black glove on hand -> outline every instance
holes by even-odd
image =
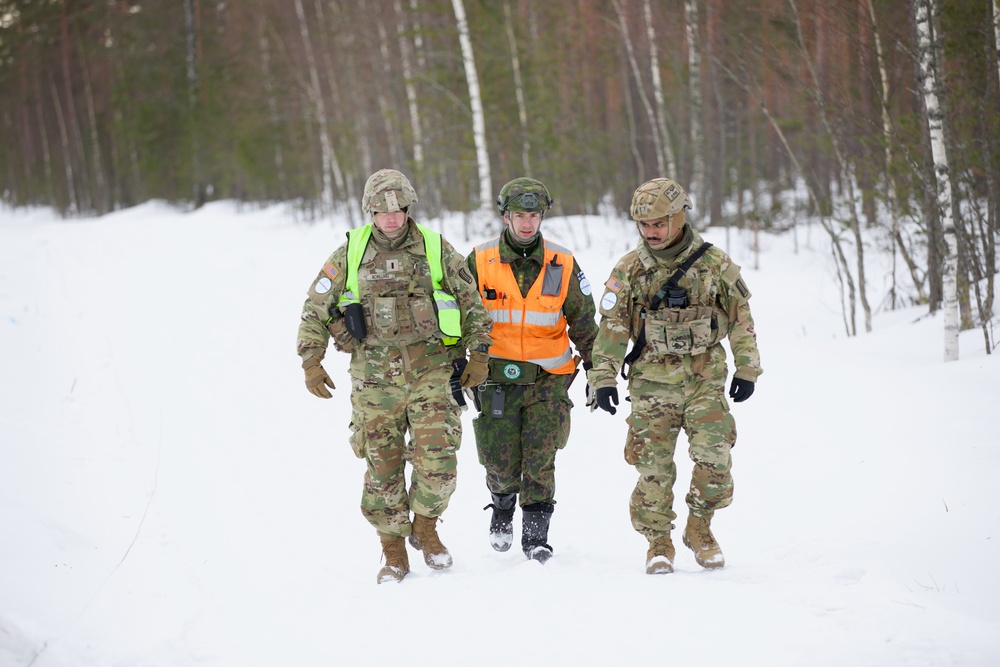
[[[745,401],[753,394],[755,386],[755,382],[734,377],[729,391],[729,395],[732,400],[737,403]]]
[[[616,407],[619,403],[618,393],[616,387],[601,387],[596,390],[596,402],[597,406],[613,415],[616,414],[616,408],[612,406],[612,402]]]
[[[453,372],[450,378],[450,387],[453,397],[458,405],[464,408],[467,405],[460,380],[463,373],[468,362],[464,357],[452,360]]]

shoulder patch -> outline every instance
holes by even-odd
[[[323,270],[329,277],[331,281],[335,280],[339,274],[339,270],[330,262],[326,262],[323,267]]]
[[[458,272],[460,278],[464,281],[469,284],[473,284],[473,278],[470,272],[467,268],[463,266]]]
[[[585,276],[584,272],[580,271],[577,275],[578,280],[581,293],[587,296],[590,296],[592,292],[592,288],[589,280]]]
[[[738,278],[734,285],[734,286],[738,291],[743,299],[746,300],[750,298],[750,293],[744,282],[742,278]]]
[[[624,286],[622,282],[612,277],[605,283],[605,287],[612,292],[618,294],[622,290]]]
[[[611,292],[606,292],[603,297],[601,303],[601,307],[607,311],[611,311],[617,304],[618,300],[616,294]]]

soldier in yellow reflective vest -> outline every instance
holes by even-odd
[[[311,285],[303,310],[297,345],[309,391],[320,398],[330,398],[334,384],[321,364],[331,336],[337,349],[351,354],[352,411],[350,442],[355,454],[367,462],[361,511],[380,536],[385,562],[378,575],[378,582],[402,580],[409,570],[405,539],[422,552],[426,564],[435,570],[450,567],[453,559],[436,531],[437,518],[445,511],[456,485],[457,452],[461,441],[461,391],[455,384],[473,385],[486,377],[485,351],[490,345],[491,322],[480,301],[473,278],[459,253],[439,234],[414,222],[407,213],[418,198],[406,177],[396,170],[383,169],[369,177],[361,206],[373,221],[348,233],[348,241],[335,250]],[[412,463],[411,487],[407,490],[403,471],[407,459]],[[483,357],[466,365],[465,349]],[[404,452],[406,431],[410,434],[412,452]]]

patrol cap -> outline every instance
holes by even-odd
[[[389,212],[402,210],[419,201],[415,191],[405,175],[395,169],[380,169],[370,176],[365,185],[362,201],[362,210],[367,215],[373,215],[379,212]]]
[[[553,201],[545,185],[540,181],[526,177],[520,177],[509,182],[503,186],[497,199],[498,212],[502,215],[508,211],[537,212],[544,213],[551,205]]]
[[[675,181],[669,178],[655,178],[644,183],[637,188],[633,195],[630,210],[631,217],[636,221],[655,220],[675,214],[686,208],[691,208],[693,203],[681,186]]]

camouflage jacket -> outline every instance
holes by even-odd
[[[575,258],[566,299],[563,305],[563,313],[568,323],[568,335],[585,363],[591,363],[593,345],[597,336],[596,309],[591,292],[591,286]],[[544,258],[544,249],[540,236],[539,241],[531,253],[525,256],[507,240],[507,227],[501,235],[500,252],[501,262],[508,264],[512,270],[519,286],[522,296],[526,295],[540,275]],[[466,263],[474,278],[474,284],[478,285],[478,271],[476,263],[476,253],[474,249],[466,258]]]
[[[389,244],[377,233],[372,234],[359,268],[359,298],[364,310],[367,335],[360,343],[348,332],[338,304],[345,290],[348,246],[346,242],[334,251],[311,285],[303,309],[298,333],[297,352],[304,360],[314,356],[323,359],[331,336],[337,349],[351,354],[350,372],[353,377],[370,381],[387,380],[449,365],[452,358],[463,356],[466,348],[492,344],[489,334],[493,325],[481,302],[475,283],[458,252],[443,238],[441,251],[444,274],[441,288],[455,297],[462,315],[462,337],[459,345],[449,348],[442,343],[431,296],[433,287],[422,235],[412,219],[407,219],[407,234],[397,243]]]
[[[699,233],[693,230],[693,241],[673,259],[663,260],[655,258],[641,239],[637,248],[620,259],[607,282],[600,306],[601,319],[599,332],[594,348],[594,366],[587,376],[595,387],[615,386],[630,341],[634,342],[645,327],[647,341],[642,353],[628,371],[629,377],[674,384],[683,383],[696,376],[723,385],[727,376],[726,353],[720,341],[728,335],[738,378],[754,381],[762,373],[753,322],[748,301],[751,295],[740,275],[740,269],[725,252],[713,246],[697,260],[677,283],[688,292],[689,308],[667,308],[665,304],[654,312],[649,310],[654,296],[687,258],[705,242]]]

